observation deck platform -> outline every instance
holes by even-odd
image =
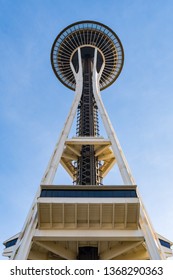
[[[41,188],[41,194],[38,200],[38,228],[41,229],[137,229],[139,222],[139,213],[140,207],[139,200],[136,193],[136,186],[62,186],[48,186],[43,185]]]
[[[144,243],[144,237],[139,226],[139,220],[140,204],[137,195],[135,185],[131,186],[86,186],[42,185],[40,195],[37,200],[38,220],[38,225],[34,232],[32,249],[27,259],[62,259],[76,259],[79,249],[84,246],[93,246],[99,249],[99,259],[149,259]],[[4,242],[4,250],[3,255],[7,257],[11,256],[16,245],[19,233]],[[166,258],[172,257],[172,242],[162,236],[157,234]]]

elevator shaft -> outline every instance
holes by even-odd
[[[87,137],[92,136],[99,136],[98,113],[98,109],[94,98],[92,84],[92,73],[93,57],[87,53],[82,57],[83,69],[83,88],[82,95],[80,103],[78,107],[77,120],[77,136]],[[98,158],[95,156],[94,147],[93,145],[83,145],[81,151],[81,155],[78,159],[77,164],[77,179],[76,181],[77,185],[100,185],[99,169],[99,165]]]

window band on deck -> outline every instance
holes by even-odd
[[[42,189],[40,197],[94,197],[92,198],[99,197],[105,197],[110,198],[114,197],[121,198],[135,198],[137,197],[136,190],[95,190],[73,190],[75,189],[69,190],[64,190],[60,189],[58,190],[53,189],[45,190],[47,189]]]

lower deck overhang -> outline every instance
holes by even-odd
[[[55,186],[50,188],[48,187],[42,186],[41,196],[37,199],[38,215],[38,228],[41,229],[111,229],[137,229],[139,225],[139,219],[140,205],[139,200],[136,194],[136,186],[106,186],[102,187],[84,186]]]

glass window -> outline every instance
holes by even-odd
[[[9,241],[5,243],[5,247],[7,248],[15,245],[17,241],[17,238],[14,239]]]
[[[165,247],[170,248],[171,247],[169,242],[167,242],[161,239],[159,239],[161,245]]]
[[[41,192],[41,197],[121,197],[137,197],[136,190],[79,190],[74,189],[72,190],[63,189],[56,190],[58,189],[51,189],[47,190],[43,189]]]

